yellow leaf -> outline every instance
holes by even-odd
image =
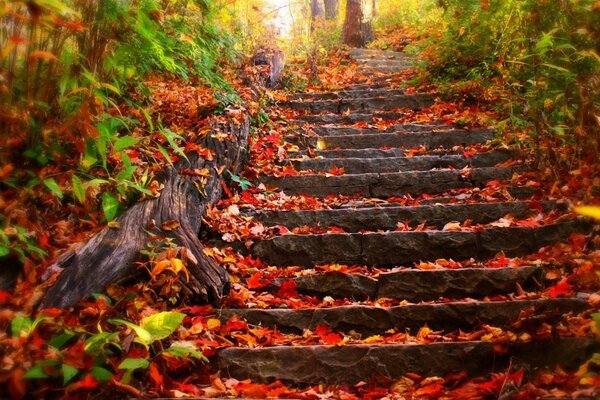
[[[373,335],[375,336],[371,336],[363,340],[365,341],[362,342],[367,343],[372,343],[379,342],[382,340],[382,336],[378,335]]]
[[[170,263],[172,267],[171,269],[178,275],[182,270],[185,275],[188,282],[189,280],[189,274],[186,267],[182,260],[181,260],[177,258],[170,259]]]
[[[212,331],[220,328],[221,324],[220,320],[212,318],[207,320],[207,328]]]
[[[581,206],[579,207],[575,207],[575,212],[581,215],[582,215],[594,218],[600,220],[600,207],[594,206]]]

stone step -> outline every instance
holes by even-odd
[[[318,137],[286,137],[286,141],[297,144],[316,148],[320,150],[343,149],[358,149],[392,147],[416,148],[423,146],[428,149],[435,149],[440,147],[447,148],[451,148],[455,146],[460,146],[485,143],[493,138],[494,134],[493,130],[466,130],[459,129],[434,132],[414,132],[382,133],[363,135],[346,135]]]
[[[357,128],[349,127],[327,126],[316,126],[311,128],[313,132],[320,136],[360,135],[367,134],[390,133],[413,132],[425,132],[446,131],[456,129],[456,126],[439,124],[397,124],[382,130],[375,128]]]
[[[402,59],[411,58],[411,56],[406,53],[393,51],[370,49],[355,48],[349,51],[349,57],[353,59],[371,59],[375,58],[388,59]]]
[[[326,172],[336,168],[343,168],[346,174],[356,174],[380,172],[422,171],[440,168],[452,168],[461,169],[467,166],[478,167],[492,167],[507,161],[512,158],[513,153],[504,151],[478,153],[468,158],[463,155],[431,155],[407,157],[363,158],[332,158],[292,160],[291,163],[297,171],[310,170],[318,172]]]
[[[325,159],[330,158],[358,158],[362,159],[375,158],[385,158],[389,157],[396,158],[406,156],[407,152],[399,148],[384,149],[370,148],[364,148],[360,149],[347,149],[325,150],[313,150],[312,153],[316,157],[320,157]],[[433,154],[437,155],[444,154],[461,154],[451,150],[441,151],[438,149],[434,149],[420,154]],[[291,158],[310,157],[309,151],[302,150],[302,151],[288,153]]]
[[[321,175],[302,175],[281,177],[267,176],[259,176],[259,182],[279,189],[288,194],[306,194],[316,196],[341,195],[354,195],[361,194],[368,197],[377,197],[381,198],[394,197],[405,195],[438,194],[454,189],[480,187],[493,180],[509,180],[517,168],[507,168],[491,167],[489,168],[472,168],[469,178],[464,178],[459,170],[448,169],[442,170],[383,173],[350,174],[333,176]]]
[[[301,276],[293,278],[298,293],[322,298],[328,296],[335,298],[359,300],[382,298],[388,298],[405,300],[410,302],[433,301],[443,298],[462,299],[466,297],[480,299],[490,296],[515,293],[517,283],[525,290],[535,290],[538,282],[544,282],[544,269],[536,266],[524,266],[512,268],[478,268],[423,270],[415,270],[409,269],[379,274],[378,279],[359,274],[353,274],[331,271]],[[273,292],[277,292],[281,285],[291,278],[278,278],[264,289]]]
[[[515,218],[521,219],[538,212],[531,209],[531,202],[521,201],[513,202],[481,203],[426,205],[408,207],[402,206],[309,210],[269,211],[260,211],[249,214],[266,226],[284,225],[289,229],[304,226],[319,226],[324,228],[335,226],[343,229],[347,232],[358,232],[362,230],[383,230],[392,231],[396,229],[398,223],[406,222],[411,226],[417,226],[425,220],[428,226],[442,227],[449,222],[454,221],[463,222],[469,220],[474,224],[483,224],[493,222],[511,213]],[[556,203],[551,201],[541,203],[546,212],[556,208]]]
[[[551,299],[453,302],[429,304],[407,304],[391,307],[382,307],[362,305],[351,305],[326,308],[292,309],[260,309],[256,308],[238,309],[222,309],[218,311],[218,317],[223,323],[236,315],[251,324],[273,327],[286,332],[301,332],[305,329],[313,330],[320,325],[325,324],[333,330],[347,332],[354,331],[365,336],[381,334],[390,329],[401,331],[408,329],[415,335],[423,325],[435,330],[453,331],[457,329],[470,330],[482,324],[505,327],[516,321],[523,310],[534,311],[529,315],[552,317],[556,317],[569,312],[578,312],[584,310],[587,304],[585,300],[574,298]]]
[[[434,301],[443,297],[452,299],[473,298],[481,299],[490,296],[515,293],[517,283],[525,290],[532,290],[537,289],[537,282],[544,282],[544,268],[533,266],[525,266],[512,268],[473,268],[438,270],[404,270],[396,272],[383,273],[379,275],[376,296],[381,297],[399,299],[404,299],[411,302]]]
[[[372,83],[366,82],[368,83],[359,83],[351,84],[341,88],[334,88],[331,90],[343,90],[347,91],[352,90],[362,90],[385,89],[390,89],[389,85],[385,83]]]
[[[391,66],[376,66],[368,65],[362,66],[357,69],[357,72],[362,73],[385,73],[392,74],[414,69],[414,66],[407,64]]]
[[[322,124],[350,125],[361,122],[371,122],[375,119],[388,120],[394,120],[402,117],[405,115],[400,112],[384,112],[380,113],[354,113],[347,115],[301,115],[296,117],[297,121],[290,121],[290,123],[306,123],[319,125]]]
[[[396,89],[382,88],[380,89],[354,89],[344,90],[322,93],[303,93],[288,95],[288,100],[332,100],[349,99],[368,98],[390,96],[404,95],[405,91],[402,89]]]
[[[361,59],[357,60],[358,65],[363,66],[376,67],[374,68],[380,67],[409,66],[413,66],[413,59],[405,59]]]
[[[476,341],[423,344],[395,344],[328,346],[324,345],[304,346],[286,346],[255,348],[224,348],[218,354],[219,365],[224,376],[231,376],[237,379],[251,379],[258,382],[271,382],[276,380],[296,384],[354,384],[371,381],[375,378],[384,377],[391,381],[398,379],[410,372],[427,377],[441,376],[464,371],[470,376],[481,376],[491,372],[501,371],[510,366],[519,368],[524,364],[531,367],[552,367],[559,365],[567,369],[576,368],[592,356],[600,348],[595,338],[568,338],[564,339],[508,344],[505,352],[496,351],[500,346],[491,342]]]
[[[254,242],[250,249],[251,253],[270,265],[311,267],[318,265],[333,263],[349,265],[378,265],[382,267],[404,265],[410,265],[415,262],[442,259],[466,260],[472,258],[483,260],[491,258],[502,251],[509,257],[520,256],[534,252],[544,246],[567,239],[572,233],[586,230],[586,226],[580,221],[569,221],[534,228],[526,227],[489,227],[479,231],[413,231],[374,233],[334,233],[299,235],[294,233]]]
[[[399,109],[407,109],[418,110],[429,107],[434,104],[435,98],[428,94],[412,94],[410,95],[402,95],[353,99],[335,100],[294,101],[280,103],[280,106],[290,108],[296,110],[305,110],[312,113],[335,113],[340,114],[346,112],[358,112],[379,111]]]

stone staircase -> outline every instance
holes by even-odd
[[[587,306],[584,297],[549,298],[541,295],[545,280],[544,267],[535,264],[516,267],[493,265],[490,261],[500,252],[509,257],[533,254],[541,247],[567,239],[572,233],[589,229],[580,221],[568,218],[539,227],[491,225],[508,214],[522,220],[540,211],[562,210],[553,200],[529,200],[537,189],[516,184],[509,187],[510,201],[487,201],[479,195],[493,181],[509,181],[515,172],[524,171],[525,165],[500,166],[516,156],[508,150],[489,150],[467,157],[464,150],[490,142],[495,132],[487,129],[466,129],[434,123],[394,125],[385,129],[349,126],[356,123],[399,118],[401,107],[416,110],[431,106],[435,100],[428,94],[406,94],[403,90],[387,87],[385,77],[378,76],[377,84],[361,84],[326,93],[293,95],[283,106],[302,111],[297,122],[305,134],[285,138],[300,148],[287,162],[298,170],[311,170],[312,174],[282,177],[260,176],[256,181],[291,194],[307,194],[323,198],[332,195],[362,196],[334,209],[276,211],[259,209],[245,212],[266,226],[284,226],[290,230],[302,226],[336,227],[335,231],[317,234],[287,234],[256,241],[249,249],[240,244],[237,249],[259,257],[270,265],[309,268],[328,263],[365,266],[369,274],[328,271],[294,277],[297,292],[321,298],[354,299],[357,304],[305,309],[220,309],[219,318],[224,322],[237,315],[251,324],[275,327],[282,332],[301,333],[326,324],[332,331],[363,338],[392,331],[416,333],[424,327],[440,332],[467,332],[460,340],[429,343],[391,343],[223,348],[217,356],[222,375],[264,382],[279,380],[295,384],[354,384],[381,376],[395,380],[409,372],[432,377],[465,370],[471,376],[494,372],[511,365],[574,367],[587,358],[597,346],[594,339],[561,336],[558,326],[564,314],[582,312]],[[410,67],[410,58],[401,53],[367,50],[352,50],[351,55],[365,72],[396,74]],[[552,331],[548,336],[497,343],[472,333],[482,326],[536,331],[543,325]],[[439,259],[472,260],[473,268],[416,269],[415,264]],[[407,195],[424,196],[419,204],[407,206],[387,200]],[[480,229],[443,229],[453,222],[481,224]],[[415,226],[426,220],[426,229],[398,231],[399,223]],[[278,278],[262,290],[277,292],[286,279]],[[372,302],[378,299],[396,299],[395,305],[385,307]],[[323,174],[336,166],[346,173],[332,176]],[[422,149],[417,155],[411,154],[413,148]]]

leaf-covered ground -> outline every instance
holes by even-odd
[[[153,237],[136,277],[111,287],[69,310],[49,309],[34,311],[49,281],[40,283],[47,264],[26,265],[25,276],[14,293],[0,292],[0,358],[0,396],[17,399],[34,398],[213,397],[378,399],[433,398],[482,399],[486,398],[593,397],[598,395],[600,361],[597,356],[574,371],[550,370],[528,371],[516,368],[470,380],[464,372],[442,377],[424,377],[410,373],[395,381],[384,380],[375,370],[371,381],[352,386],[291,387],[278,382],[267,385],[220,376],[211,361],[220,348],[318,344],[339,345],[362,343],[425,343],[477,340],[492,341],[500,351],[506,343],[527,343],[536,338],[598,336],[598,326],[588,311],[552,319],[537,318],[525,312],[507,329],[483,324],[470,331],[434,331],[425,325],[415,332],[391,330],[381,335],[365,336],[352,332],[337,331],[325,325],[296,334],[284,333],[272,328],[251,325],[237,317],[221,323],[211,306],[182,303],[179,282],[186,279],[186,249],[169,246],[167,225],[164,237]],[[293,132],[298,114],[272,104],[262,109],[246,95],[250,112],[255,116],[257,126],[250,145],[250,161],[243,176],[233,176],[225,198],[205,216],[209,247],[212,240],[245,242],[292,233],[305,235],[344,231],[337,226],[266,227],[246,213],[253,210],[301,210],[332,209],[353,203],[413,205],[443,203],[499,202],[513,200],[506,187],[517,185],[537,188],[566,207],[561,211],[544,212],[539,194],[531,198],[531,216],[520,220],[509,215],[488,224],[449,223],[442,227],[398,223],[396,230],[481,230],[487,227],[539,227],[574,216],[569,206],[583,202],[590,205],[598,201],[591,188],[596,184],[598,165],[583,165],[558,177],[551,171],[515,173],[509,181],[492,181],[483,190],[456,190],[438,195],[405,196],[383,200],[334,195],[323,199],[305,195],[285,195],[264,185],[246,186],[262,175],[292,176],[310,173],[278,163],[297,149],[283,137]],[[319,297],[299,293],[293,278],[328,271],[378,276],[381,270],[361,266],[329,264],[309,269],[298,267],[276,268],[250,256],[245,256],[226,245],[205,250],[231,273],[232,290],[221,307],[242,308],[286,308],[297,309],[359,304],[381,307],[409,304],[401,299],[354,300],[345,298]],[[422,270],[485,267],[516,268],[531,264],[545,266],[550,284],[531,292],[520,290],[511,295],[483,299],[490,302],[511,299],[555,298],[583,293],[592,309],[600,307],[599,283],[600,239],[596,235],[573,234],[566,242],[546,247],[528,257],[510,258],[500,254],[488,261],[439,259],[414,265]],[[100,216],[81,219],[79,210],[62,210],[56,197],[47,193],[18,193],[8,190],[3,205],[19,225],[36,224],[35,244],[54,257],[70,245],[81,241],[100,228]],[[176,132],[207,132],[207,118],[196,118],[200,109],[211,106],[213,96],[177,81],[157,81],[152,84],[155,105],[166,119],[162,122]],[[435,123],[488,127],[500,116],[485,103],[468,105],[439,101],[433,107],[417,112],[398,110],[403,116],[392,121],[377,118],[351,127],[384,129],[402,123]],[[316,92],[374,79],[360,75],[342,51],[319,70],[319,84],[307,89]],[[157,173],[164,156],[151,138],[133,133],[133,137],[150,143],[142,148],[132,147],[126,152],[133,163],[151,163]],[[490,146],[501,148],[518,144],[521,133],[512,131]],[[452,149],[469,157],[489,148],[480,146]],[[281,90],[265,93],[270,103],[286,100],[287,94]],[[193,134],[179,144],[186,151],[204,151],[193,147]],[[409,72],[395,82],[399,87],[408,85]],[[522,159],[508,161],[507,167],[529,161],[526,152]],[[346,171],[336,167],[325,174],[343,175]],[[426,149],[412,149],[410,155],[417,156]],[[31,219],[32,209],[44,216]],[[40,171],[40,176],[51,176],[53,171]],[[300,75],[309,73],[301,69],[292,72]],[[468,167],[460,172],[468,176]]]

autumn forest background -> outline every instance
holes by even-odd
[[[136,262],[135,273],[67,308],[39,306],[59,271],[51,267],[62,253],[105,228],[120,229],[118,218],[136,203],[159,197],[164,187],[162,177],[166,167],[176,165],[192,153],[211,160],[214,154],[197,143],[219,124],[247,119],[252,143],[281,148],[276,131],[285,131],[290,116],[275,106],[293,93],[326,91],[346,85],[356,79],[356,66],[347,57],[352,47],[402,51],[415,57],[415,68],[402,84],[410,90],[431,92],[440,100],[421,121],[449,119],[459,126],[495,126],[504,147],[518,150],[535,165],[541,186],[580,209],[583,214],[598,218],[600,187],[600,1],[588,0],[35,0],[28,1],[0,0],[0,348],[0,398],[118,398],[124,396],[234,395],[315,398],[316,394],[283,386],[218,383],[208,360],[242,321],[224,325],[210,317],[209,306],[192,303],[177,282],[186,278],[186,253],[166,237],[149,241]],[[287,173],[273,164],[276,154],[251,171],[226,173],[229,195],[245,191],[262,168]],[[598,355],[581,375],[565,375],[556,385],[568,392],[598,386]],[[366,387],[330,389],[339,398],[376,398],[382,394]],[[276,82],[269,82],[269,63],[274,55],[283,55],[282,73]],[[597,289],[597,250],[584,256],[592,265],[587,288]],[[177,328],[201,319],[194,343]],[[213,172],[207,168],[185,171],[201,179]],[[218,252],[212,256],[222,261],[233,255]],[[249,156],[259,159],[255,148]]]

